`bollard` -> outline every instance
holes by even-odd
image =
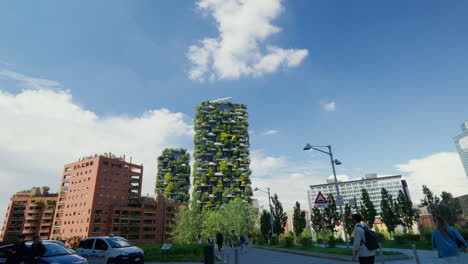
[[[413,244],[412,246],[414,257],[415,255],[416,263],[419,264],[420,264],[420,261],[419,256],[416,249],[416,245]]]
[[[385,262],[383,253],[382,244],[382,243],[379,243],[379,249],[381,261],[382,264],[386,263]]]
[[[237,247],[235,247],[235,264],[239,264],[239,251]]]

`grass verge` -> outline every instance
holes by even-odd
[[[274,248],[280,248],[291,249],[300,250],[319,253],[331,254],[347,256],[352,256],[353,254],[352,249],[342,248],[333,248],[323,247],[325,248],[319,247],[310,247],[306,248],[299,245],[295,245],[291,247],[292,246],[289,247],[285,245],[275,245]],[[403,254],[399,252],[387,251],[383,251],[384,255],[401,255]]]
[[[179,262],[202,262],[204,259],[203,253],[205,244],[198,244],[176,245],[173,244],[171,248],[167,253],[167,260],[165,257],[164,261]],[[163,261],[162,254],[161,245],[137,245],[144,250],[145,254],[145,261]]]

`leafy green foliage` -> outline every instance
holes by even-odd
[[[457,200],[453,197],[451,193],[443,191],[440,198],[436,194],[435,196],[426,185],[423,185],[424,200],[421,200],[422,205],[427,206],[429,212],[433,215],[439,215],[444,217],[449,225],[453,225],[460,219],[462,212],[461,208]]]
[[[155,189],[156,193],[165,195],[169,199],[184,203],[188,202],[189,198],[190,180],[190,164],[189,166],[190,156],[186,149],[165,149],[160,157],[158,157],[158,168],[157,179]]]
[[[412,228],[415,221],[417,220],[418,216],[417,210],[413,208],[413,204],[411,200],[408,199],[401,189],[398,193],[396,205],[397,214],[399,215],[401,222],[401,223],[404,228],[404,233],[409,232]]]
[[[260,218],[260,230],[263,237],[266,237],[270,238],[272,234],[271,225],[271,215],[267,210],[263,210],[261,215]]]
[[[351,237],[354,231],[354,224],[352,220],[352,213],[351,206],[347,203],[346,202],[344,212],[346,220],[346,231],[348,235],[348,237]]]
[[[377,215],[377,212],[373,203],[371,200],[369,195],[366,189],[362,189],[361,192],[361,202],[362,200],[361,208],[361,212],[364,219],[365,224],[370,228],[372,228],[374,224],[376,215]]]
[[[332,232],[336,229],[334,228],[339,225],[340,216],[338,212],[337,211],[337,206],[336,201],[333,195],[333,194],[330,193],[327,195],[328,207],[324,209],[325,228],[326,228]]]
[[[300,207],[300,203],[296,201],[295,208],[294,206],[293,223],[293,228],[297,238],[300,238],[301,234],[304,230],[306,225],[306,222],[305,211],[302,211]]]
[[[387,229],[390,233],[394,233],[395,231],[396,226],[401,223],[398,213],[398,207],[393,198],[391,194],[384,188],[382,188],[381,191],[381,216],[382,222],[386,225]]]
[[[313,229],[316,233],[316,239],[318,239],[318,235],[321,230],[322,230],[323,226],[323,216],[320,209],[318,208],[314,208],[312,209],[311,218],[311,225]]]
[[[272,199],[273,207],[272,213],[273,211],[274,225],[274,230],[273,230],[275,234],[279,235],[284,233],[284,228],[287,222],[287,216],[283,209],[282,204],[279,200],[278,195],[276,194],[275,193]]]

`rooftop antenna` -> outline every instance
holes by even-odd
[[[222,98],[211,101],[209,102],[211,103],[215,103],[222,102],[233,98],[231,97],[225,97],[227,98]]]

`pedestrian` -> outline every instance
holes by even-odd
[[[202,244],[202,236],[203,235],[199,234],[197,236],[198,243],[201,244]]]
[[[248,247],[252,247],[253,239],[252,240],[252,235],[250,232],[248,235]]]
[[[6,264],[20,264],[28,254],[28,249],[25,243],[25,240],[26,236],[22,234],[18,236],[18,241],[15,243],[13,245],[8,253],[6,261]]]
[[[366,231],[368,230],[361,222],[363,219],[360,214],[352,214],[352,220],[355,225],[354,230],[354,239],[353,254],[352,261],[354,262],[358,258],[360,264],[374,264],[375,250],[369,250],[366,242]]]
[[[33,239],[33,242],[31,246],[31,263],[39,263],[40,259],[46,252],[47,251],[45,247],[42,243],[42,241],[40,237],[39,236],[35,236]]]
[[[231,230],[231,247],[237,247],[238,241],[237,237],[235,233],[235,230]]]
[[[218,255],[220,255],[223,247],[223,236],[219,231],[216,235],[216,243],[218,247]]]
[[[214,240],[212,236],[210,235],[208,238],[208,243],[210,246],[214,246]]]
[[[464,247],[464,251],[468,253],[468,244],[457,230],[449,226],[446,221],[442,216],[436,215],[434,219],[436,226],[432,234],[432,245],[433,249],[437,250],[437,256],[442,263],[462,263],[462,257],[460,254],[461,248]]]

